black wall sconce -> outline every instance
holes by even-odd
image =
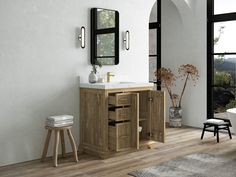
[[[85,46],[85,28],[83,25],[80,30],[80,33],[78,38],[80,42],[81,48],[83,48],[84,50]]]
[[[125,33],[123,41],[125,45],[125,49],[128,50],[130,49],[130,32],[127,30]]]

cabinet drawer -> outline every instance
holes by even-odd
[[[109,111],[109,119],[117,121],[128,120],[130,120],[131,110],[131,108],[129,107],[127,108],[113,108],[110,110]]]
[[[109,98],[109,99],[108,103],[115,106],[118,106],[131,105],[131,94],[129,93],[118,93],[114,95],[110,95]]]
[[[109,144],[109,149],[113,151],[121,151],[131,147],[131,126],[130,122],[126,122],[124,123],[118,123],[113,126],[109,126],[109,140],[108,138]]]

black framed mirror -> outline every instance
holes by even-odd
[[[119,62],[119,12],[114,10],[105,9],[99,8],[92,8],[91,11],[91,64],[97,64],[97,60],[98,61],[103,65],[117,65]]]

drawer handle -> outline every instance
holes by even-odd
[[[128,99],[126,98],[120,98],[119,101],[128,101]]]
[[[119,113],[119,116],[127,116],[129,114],[127,113]]]

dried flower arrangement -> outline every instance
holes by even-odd
[[[199,78],[199,74],[198,70],[194,65],[190,64],[184,64],[186,65],[181,65],[178,69],[178,76],[175,76],[172,71],[168,68],[164,68],[164,67],[161,68],[155,72],[155,76],[157,77],[157,80],[161,81],[161,86],[165,88],[166,88],[171,100],[171,107],[181,107],[182,99],[183,95],[185,91],[188,80],[192,80],[192,81],[195,87]],[[175,86],[175,80],[179,78],[182,80],[184,80],[184,83],[180,98],[178,94],[176,94],[172,93],[172,87]]]
[[[173,94],[171,89],[174,84],[176,80],[176,76],[173,73],[169,68],[165,68],[163,67],[161,68],[155,72],[155,76],[157,77],[157,80],[161,81],[161,86],[165,88],[166,88],[171,100],[171,104],[173,108],[174,107],[176,106],[175,104],[175,100],[174,102],[175,98],[173,96],[177,94]]]
[[[195,87],[196,85],[196,84],[199,78],[199,74],[198,70],[195,65],[189,64],[184,64],[186,65],[181,65],[178,70],[179,76],[183,81],[185,79],[184,85],[183,87],[179,101],[179,107],[181,107],[182,98],[187,84],[188,80],[192,80],[192,81]]]

